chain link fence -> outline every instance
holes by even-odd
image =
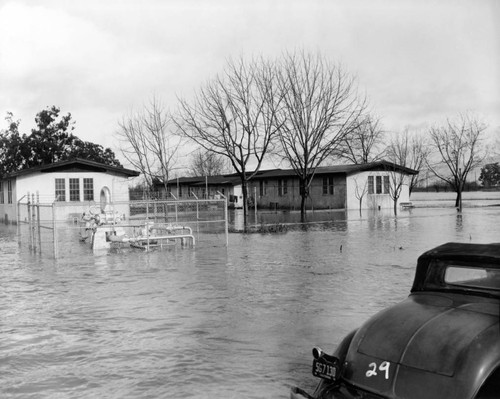
[[[220,245],[228,245],[228,224],[227,201],[223,199],[195,200],[153,200],[119,201],[107,204],[90,203],[69,203],[65,202],[41,203],[34,198],[28,198],[27,202],[18,202],[18,231],[21,244],[26,244],[35,252],[51,255],[56,258],[79,255],[90,250],[125,249],[151,249],[178,246],[186,246],[186,242],[197,247]]]

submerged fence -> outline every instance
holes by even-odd
[[[51,253],[55,258],[71,256],[76,252],[86,252],[90,246],[88,238],[91,233],[97,229],[108,226],[117,227],[131,236],[142,227],[153,224],[160,226],[168,226],[181,225],[189,228],[196,239],[196,245],[202,247],[206,245],[228,245],[228,216],[227,199],[188,200],[156,200],[122,201],[105,204],[100,204],[95,202],[81,203],[56,202],[50,203],[41,203],[36,195],[28,193],[18,204],[18,234],[21,245],[28,245],[29,249],[38,253]]]
[[[57,244],[58,240],[54,208],[54,204],[40,203],[38,194],[29,194],[17,202],[17,220],[19,237],[20,243],[24,243],[22,238],[27,238],[28,248],[32,251],[42,253],[42,242],[47,245],[47,240],[52,243],[52,248],[55,258],[58,254]],[[26,230],[22,228],[23,224],[27,227],[26,237],[22,237],[22,233]],[[42,231],[48,231],[48,234],[42,234]],[[25,199],[26,203],[22,203],[23,199]],[[50,217],[49,221],[46,217]]]

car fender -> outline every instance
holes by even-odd
[[[341,364],[343,364],[351,343],[354,336],[358,330],[359,329],[355,329],[349,333],[345,336],[337,347],[333,355],[339,359]]]
[[[461,356],[460,360],[463,366],[457,373],[456,378],[463,381],[468,381],[468,384],[471,388],[471,398],[475,397],[481,388],[492,374],[500,367],[500,333],[499,324],[497,323],[481,333],[467,349]]]
[[[350,346],[353,338],[356,333],[358,329],[355,329],[346,335],[341,341],[332,355],[339,359],[341,367],[340,375],[342,375],[343,365]],[[330,382],[322,379],[318,384],[314,392],[313,397],[316,398],[325,398],[330,397],[330,392],[332,389],[336,389],[337,383]]]

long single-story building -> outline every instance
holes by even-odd
[[[373,209],[392,208],[394,204],[391,194],[396,187],[401,191],[396,205],[409,202],[409,176],[417,174],[417,171],[385,161],[363,164],[327,166],[317,168],[309,192],[309,196],[306,204],[308,209]],[[262,208],[300,209],[301,198],[300,193],[299,180],[293,169],[274,169],[259,171],[248,183],[248,193],[250,205],[256,203],[257,207]],[[168,194],[177,199],[186,198],[214,198],[221,194],[228,198],[231,205],[239,208],[242,204],[241,182],[236,174],[201,177],[183,177],[167,181]]]
[[[66,219],[72,215],[79,214],[100,203],[102,195],[108,200],[116,202],[129,202],[128,178],[139,176],[139,172],[121,167],[116,167],[82,159],[73,159],[21,170],[10,174],[0,179],[0,219],[6,223],[14,223],[19,220],[27,220],[27,207],[19,204],[25,204],[29,201],[44,204],[53,204],[57,212],[57,219]],[[53,210],[45,206],[41,211],[42,219],[51,219]],[[128,212],[128,205],[121,208],[120,212],[124,213]]]

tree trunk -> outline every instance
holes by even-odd
[[[302,223],[306,222],[306,196],[303,194],[301,197],[301,221]]]
[[[457,192],[456,200],[455,205],[455,206],[460,213],[462,210],[462,188],[460,184],[459,186],[456,192]]]
[[[242,186],[243,206],[243,214],[244,232],[247,232],[247,224],[248,210],[248,206],[247,195],[248,197],[247,188],[247,180],[243,178],[242,182]]]
[[[306,222],[306,202],[308,195],[308,189],[306,186],[306,181],[302,180],[300,182],[301,208],[301,221],[302,223]]]
[[[397,199],[394,199],[394,214],[397,215]]]

